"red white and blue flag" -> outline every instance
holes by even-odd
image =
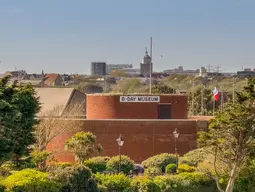
[[[213,91],[214,98],[217,102],[219,99],[219,93],[216,87],[215,87]]]

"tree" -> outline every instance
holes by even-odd
[[[158,85],[153,86],[151,91],[152,91],[153,94],[174,94],[175,92],[176,91],[172,88],[166,85],[162,85],[158,84]]]
[[[241,167],[245,164],[247,159],[254,154],[255,150],[255,108],[255,79],[249,79],[247,87],[246,85],[243,91],[236,94],[236,103],[229,103],[225,109],[222,113],[218,113],[215,119],[211,121],[208,132],[203,132],[199,133],[199,137],[198,141],[199,145],[206,148],[208,152],[213,155],[214,159],[214,167],[215,173],[213,176],[216,181],[217,186],[220,192],[232,192],[237,177],[238,177]],[[219,184],[220,176],[217,170],[218,167],[216,163],[220,161],[225,164],[229,170],[227,180],[227,185],[225,189]]]
[[[213,95],[212,90],[207,88],[202,88],[201,86],[199,86],[195,88],[189,92],[188,97],[189,108],[189,112],[192,113],[192,99],[194,103],[194,115],[200,115],[202,111],[202,101],[203,103],[203,115],[213,115]],[[221,102],[219,101],[215,101],[215,112],[217,111],[219,107]]]
[[[59,116],[63,110],[63,106],[56,106],[51,110],[47,111],[44,113],[40,115],[45,118],[41,118],[39,123],[35,128],[35,132],[36,142],[34,146],[34,148],[38,151],[42,151],[46,150],[46,146],[56,137],[60,134],[66,131],[71,130],[77,130],[81,128],[82,126],[82,122],[78,120],[73,119],[71,120],[63,119],[59,119]],[[82,105],[73,105],[66,109],[65,114],[64,112],[65,117],[72,117],[79,116],[82,109]]]
[[[0,161],[13,160],[18,164],[21,156],[29,154],[29,146],[34,143],[35,139],[33,133],[34,127],[37,123],[36,116],[40,108],[39,101],[35,94],[35,92],[31,85],[26,85],[22,86],[17,84],[17,82],[10,84],[10,77],[5,77],[0,80],[0,123],[1,121],[0,130]]]
[[[101,145],[96,143],[96,136],[94,135],[90,132],[79,132],[77,133],[65,142],[65,145],[67,149],[68,149],[75,154],[76,161],[80,164],[83,164],[85,160],[89,158],[96,153],[98,153],[102,151],[102,147]]]

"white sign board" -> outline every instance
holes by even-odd
[[[160,97],[158,96],[120,96],[120,102],[160,102]]]

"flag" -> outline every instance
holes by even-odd
[[[215,87],[213,91],[214,98],[217,102],[219,99],[219,93],[216,87]]]

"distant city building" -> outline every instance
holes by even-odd
[[[153,64],[151,62],[151,58],[148,54],[147,50],[146,49],[145,55],[142,60],[142,63],[140,65],[140,72],[143,77],[149,77],[150,75],[150,71],[152,74],[153,70]]]
[[[165,70],[162,72],[169,74],[185,74],[190,75],[188,74],[193,75],[200,74],[200,70],[199,69],[191,70],[185,70],[184,71],[183,66],[179,66],[178,68]]]
[[[242,71],[238,71],[237,74],[238,77],[255,77],[255,70],[251,71],[253,70],[246,70]]]
[[[140,75],[141,71],[140,73],[140,69],[132,68],[125,68],[127,69],[123,69],[123,70],[127,75],[134,76]]]
[[[106,73],[108,74],[113,71],[115,70],[119,70],[132,69],[133,67],[133,65],[131,64],[107,64],[106,67]]]
[[[105,76],[106,74],[106,62],[91,62],[91,75],[94,76]]]

